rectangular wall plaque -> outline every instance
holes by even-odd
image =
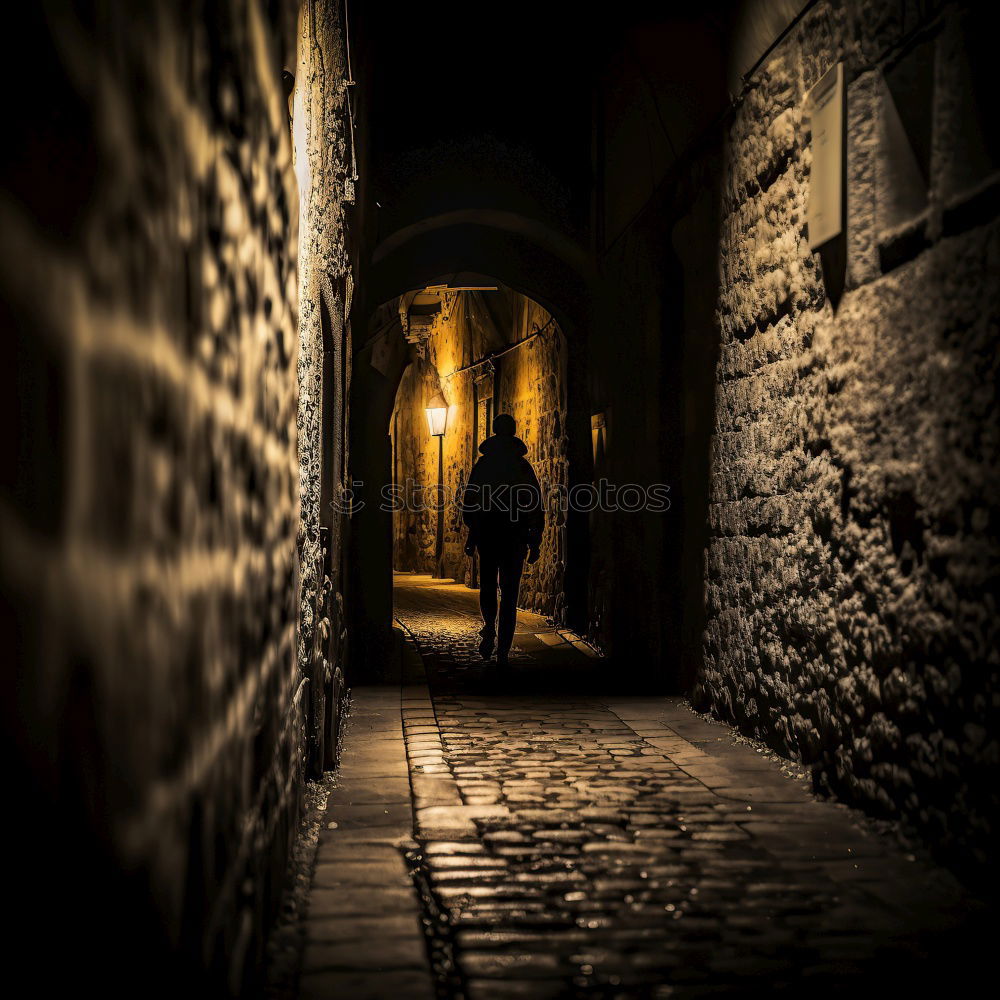
[[[841,233],[844,203],[843,180],[844,128],[844,102],[843,63],[838,63],[825,74],[810,91],[806,104],[806,110],[810,117],[812,158],[807,219],[809,247],[814,250]]]

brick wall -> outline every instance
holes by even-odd
[[[424,409],[440,386],[450,408],[443,450],[445,497],[459,496],[478,454],[478,445],[493,429],[484,425],[485,408],[476,417],[477,401],[492,393],[493,413],[512,413],[540,482],[558,489],[566,484],[566,361],[564,336],[547,311],[522,295],[503,289],[497,292],[478,293],[460,292],[448,296],[418,356],[402,376],[392,423],[395,483],[410,481],[432,490],[438,482],[438,444],[429,434]],[[471,563],[463,552],[467,534],[458,509],[450,503],[446,509],[440,559],[437,552],[437,513],[426,504],[420,509],[399,512],[394,518],[394,568],[435,574],[474,584]],[[565,516],[557,511],[548,513],[540,560],[524,570],[519,601],[522,607],[561,617],[564,607]],[[493,352],[501,351],[544,326],[544,333],[496,359],[494,374],[483,365],[446,377]],[[482,318],[492,306],[504,329]]]
[[[0,170],[0,295],[4,316],[4,468],[0,508],[0,575],[5,596],[5,653],[16,661],[4,674],[2,697],[10,795],[19,813],[17,858],[30,878],[18,907],[29,948],[48,943],[61,956],[50,974],[90,981],[95,968],[110,995],[134,973],[149,996],[197,983],[207,967],[220,978],[213,993],[235,990],[259,960],[262,932],[275,905],[298,812],[306,708],[297,654],[301,598],[298,555],[300,466],[297,448],[297,197],[282,69],[295,66],[295,4],[232,1],[80,5],[53,1],[31,6],[24,34],[5,36],[4,89],[16,96]],[[302,554],[308,584],[316,540],[309,526]],[[59,942],[40,930],[57,913]],[[315,522],[314,499],[307,483],[308,526]]]
[[[997,815],[997,619],[992,595],[998,572],[997,322],[1000,315],[1000,178],[995,143],[985,125],[986,6],[846,2],[816,4],[755,74],[726,134],[717,318],[720,338],[711,473],[703,667],[694,688],[696,702],[790,755],[813,763],[818,784],[877,813],[904,816],[960,866],[989,866]],[[847,85],[847,231],[821,254],[809,252],[804,228],[811,158],[804,95],[828,67],[843,60]]]

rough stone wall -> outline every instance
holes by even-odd
[[[404,509],[393,514],[394,567],[469,582],[470,563],[464,552],[464,526],[454,501],[470,473],[473,453],[474,409],[471,374],[463,372],[448,376],[500,346],[500,341],[490,342],[487,330],[475,323],[476,296],[470,293],[447,294],[424,343],[415,348],[414,358],[401,379],[392,421],[394,484],[409,490]],[[440,390],[449,404],[446,432],[439,449],[438,439],[430,437],[424,407]],[[441,520],[444,528],[439,552],[437,503],[439,474],[445,506]]]
[[[301,670],[310,681],[308,731],[310,771],[315,774],[332,760],[341,705],[342,673],[346,636],[343,609],[344,490],[347,464],[346,421],[351,351],[348,316],[352,283],[346,249],[345,203],[353,199],[352,141],[347,108],[348,93],[346,59],[338,2],[308,0],[301,7],[293,105],[295,169],[300,197],[298,405],[299,476],[301,503],[299,542],[302,590],[298,653]]]
[[[395,483],[411,481],[429,491],[438,483],[438,443],[429,436],[424,407],[440,387],[450,407],[443,447],[444,495],[449,502],[444,512],[444,531],[440,560],[437,554],[437,514],[430,504],[415,505],[394,515],[394,568],[429,573],[475,584],[470,559],[463,553],[467,532],[452,498],[459,497],[478,453],[478,443],[493,430],[476,428],[475,380],[490,373],[485,365],[451,374],[544,328],[542,335],[496,359],[492,387],[495,413],[508,412],[514,416],[540,483],[558,489],[566,484],[566,361],[564,336],[547,311],[526,297],[503,289],[494,293],[458,293],[448,296],[418,357],[402,376],[392,423]],[[563,587],[565,515],[557,509],[548,513],[540,560],[524,570],[520,598],[520,606],[559,617],[565,608]],[[497,332],[476,319],[476,311],[486,308],[483,295],[504,296],[509,307],[504,313],[510,328]]]
[[[996,151],[980,110],[988,99],[985,6],[935,5],[848,2],[817,4],[777,48],[753,79],[729,129],[720,251],[719,334],[703,667],[695,686],[695,701],[789,755],[812,763],[818,784],[877,813],[906,817],[959,866],[989,867],[997,818],[998,632],[995,598],[998,568],[997,346],[1000,311],[1000,181]],[[843,59],[847,84],[847,234],[820,253],[809,253],[805,228],[811,157],[803,97],[826,69]]]
[[[293,64],[295,5],[233,0],[200,3],[72,4],[55,0],[25,7],[30,24],[5,36],[4,85],[16,98],[0,168],[0,295],[7,362],[3,365],[4,453],[0,516],[0,574],[5,601],[3,721],[9,793],[20,811],[15,855],[31,883],[15,891],[27,962],[39,938],[49,949],[47,980],[100,981],[106,995],[198,989],[205,975],[218,976],[210,995],[237,992],[260,959],[262,933],[275,906],[299,806],[305,705],[296,648],[299,622],[296,273],[298,207],[282,69]],[[59,941],[43,932],[60,915]]]
[[[548,497],[545,525],[539,559],[534,565],[524,567],[519,598],[519,606],[564,621],[565,611],[564,575],[565,569],[566,517],[565,504],[560,498],[568,487],[567,472],[566,405],[566,340],[553,322],[541,335],[500,359],[498,386],[498,412],[507,412],[515,417],[519,435],[528,447],[527,458],[532,464],[544,494]],[[547,312],[531,300],[521,298],[523,315],[518,326],[526,332],[545,328],[550,319]]]

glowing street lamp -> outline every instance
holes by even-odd
[[[431,400],[425,409],[430,435],[436,437],[442,438],[445,434],[448,412],[448,405],[442,394],[438,392]]]
[[[437,526],[435,548],[435,562],[437,576],[443,575],[442,564],[444,529],[444,486],[443,443],[447,423],[448,405],[442,393],[439,390],[425,407],[430,435],[438,439],[438,483]]]

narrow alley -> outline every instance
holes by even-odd
[[[499,677],[476,653],[479,620],[474,593],[454,582],[397,574],[395,611],[409,648],[399,690],[361,688],[352,715],[351,746],[324,816],[301,981],[301,997],[573,997],[749,995],[765,978],[769,995],[843,996],[845,991],[897,987],[923,997],[955,980],[955,965],[971,976],[984,969],[983,908],[955,879],[876,831],[859,812],[814,798],[801,771],[694,713],[682,699],[597,693],[612,680],[541,617],[521,612],[509,677]]]
[[[1000,883],[1000,133],[994,125],[993,4],[968,0],[619,0],[605,9],[559,2],[438,0],[31,0],[0,36],[7,127],[0,153],[0,729],[8,819],[8,944],[21,994],[174,1000],[585,1000],[978,995],[992,981]]]

